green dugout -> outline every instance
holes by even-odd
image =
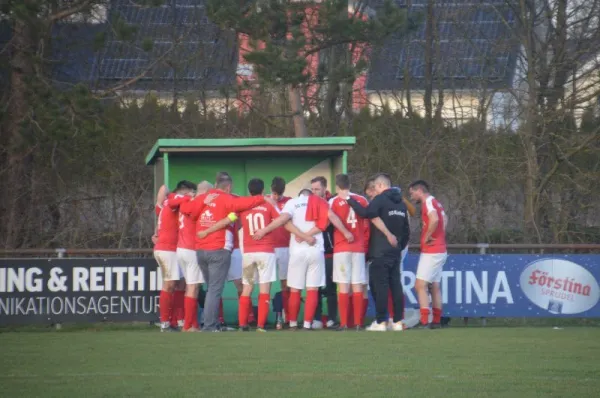
[[[264,181],[267,194],[273,177],[280,176],[286,180],[285,196],[295,197],[301,189],[309,184],[311,179],[318,176],[327,177],[330,191],[336,174],[347,172],[347,154],[354,146],[356,141],[354,137],[318,137],[316,138],[263,138],[241,139],[159,139],[146,157],[146,164],[154,167],[154,197],[161,185],[165,184],[171,191],[179,181],[186,179],[197,183],[205,179],[213,184],[218,171],[226,171],[233,177],[233,192],[239,195],[248,195],[247,188],[248,181],[253,178],[260,178]],[[237,323],[237,296],[235,288],[232,283],[227,283],[224,294],[225,318],[230,323]],[[272,296],[280,290],[277,282],[272,289]]]

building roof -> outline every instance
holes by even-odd
[[[310,138],[261,138],[239,139],[159,139],[155,144],[146,157],[146,164],[153,164],[157,157],[161,157],[163,153],[216,153],[220,152],[253,153],[267,153],[271,156],[276,154],[287,155],[293,152],[305,154],[311,154],[316,152],[326,155],[338,155],[353,148],[356,142],[356,137],[312,137]]]
[[[437,0],[434,4],[434,13],[439,30],[439,56],[434,52],[434,87],[462,89],[472,89],[484,87],[490,89],[499,89],[511,87],[519,45],[510,31],[516,20],[514,10],[508,0]],[[412,0],[412,7],[407,7],[407,0],[395,0],[399,6],[406,8],[410,18],[420,18],[419,27],[408,35],[396,34],[389,38],[381,48],[373,50],[367,82],[367,90],[398,90],[408,87],[419,90],[425,89],[425,19],[428,0]],[[378,0],[374,0],[372,5],[376,9]]]
[[[53,27],[50,55],[46,58],[51,66],[54,83],[59,86],[71,86],[80,82],[98,90],[114,87],[127,80],[140,77],[129,89],[184,92],[190,90],[215,90],[234,82],[237,63],[236,38],[234,34],[222,30],[208,20],[204,5],[206,0],[168,0],[165,5],[153,7],[137,5],[129,0],[111,0],[106,20],[101,23],[61,22]],[[6,21],[0,21],[0,49],[9,42],[12,31]],[[116,33],[128,29],[132,34],[126,38]]]

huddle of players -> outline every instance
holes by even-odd
[[[312,189],[303,189],[297,198],[284,197],[285,183],[280,177],[273,178],[271,198],[263,196],[264,184],[262,180],[252,179],[247,186],[251,197],[236,197],[231,194],[232,181],[228,173],[219,173],[215,189],[205,182],[196,187],[186,180],[178,183],[174,193],[167,194],[162,187],[157,199],[158,220],[154,254],[163,274],[163,289],[160,296],[161,330],[168,331],[180,326],[185,331],[197,331],[197,300],[199,283],[207,282],[208,290],[205,305],[205,330],[215,330],[212,319],[220,300],[225,279],[211,276],[210,264],[200,267],[199,261],[209,253],[214,256],[225,255],[215,264],[228,269],[229,280],[241,281],[239,292],[239,323],[241,330],[247,330],[252,310],[251,295],[254,284],[259,284],[257,331],[264,331],[269,309],[271,283],[275,281],[277,272],[281,281],[284,310],[290,329],[297,330],[301,290],[306,290],[303,329],[311,329],[319,297],[319,289],[325,285],[325,242],[330,238],[327,229],[330,222],[334,225],[332,281],[338,285],[339,330],[347,330],[350,317],[357,330],[362,327],[366,310],[368,275],[366,257],[372,220],[358,217],[347,201],[338,196],[326,200],[326,181],[322,176],[312,180]],[[429,299],[428,293],[431,288],[435,325],[441,316],[441,296],[438,291],[443,263],[438,255],[437,263],[420,261],[419,268],[436,268],[440,271],[417,273],[417,277],[429,278],[416,286],[421,306],[421,323],[428,324]],[[423,211],[425,241],[428,245],[435,241],[438,247],[442,243],[445,217],[436,223],[435,236],[426,227],[425,220],[431,214],[426,204]],[[411,197],[419,202],[429,196],[428,203],[434,203],[423,181],[411,184]],[[350,183],[348,175],[336,175],[336,189],[348,193]],[[363,196],[348,194],[365,208],[369,204]],[[241,256],[226,256],[232,249],[243,252]],[[426,303],[422,299],[420,288],[425,289]],[[398,322],[393,330],[402,330],[402,323]],[[182,276],[186,282],[184,299]]]

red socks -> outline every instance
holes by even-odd
[[[349,299],[348,312],[348,327],[351,328],[355,326],[354,307],[352,297],[352,296],[349,292],[348,301]]]
[[[318,296],[318,290],[307,290],[306,296],[305,307],[304,318],[304,322],[308,322],[312,323],[316,310],[318,302],[319,297]]]
[[[270,306],[270,294],[264,293],[260,293],[258,300],[258,319],[257,326],[260,328],[264,328],[267,320]]]
[[[173,298],[171,316],[171,326],[176,327],[178,326],[178,321],[184,319],[184,298],[185,292],[180,290],[176,290],[173,294]]]
[[[429,322],[429,312],[430,312],[429,308],[421,308],[420,311],[420,321],[422,325],[427,325]]]
[[[362,307],[363,303],[363,293],[361,292],[359,293],[353,293],[352,298],[353,309],[354,321],[354,325],[357,326],[362,326],[363,322],[363,313],[364,311]]]
[[[290,293],[289,288],[286,288],[282,290],[282,294],[283,308],[285,312],[286,321],[289,321],[290,308],[289,307]]]
[[[238,317],[239,325],[240,327],[244,327],[248,326],[249,309],[249,305],[247,304],[251,303],[251,297],[249,296],[240,296],[239,298],[239,302]]]
[[[184,330],[187,330],[192,327],[198,328],[198,311],[197,309],[198,305],[198,300],[192,297],[184,296]]]
[[[391,291],[392,290],[388,290],[388,309],[389,317],[392,318],[394,317],[394,312],[393,297]]]
[[[290,292],[289,303],[289,316],[288,321],[296,322],[297,320],[300,307],[300,292],[298,291],[293,291],[295,292]],[[313,315],[314,317],[314,313],[313,311]]]
[[[349,301],[349,293],[343,293],[339,292],[338,295],[338,309],[340,321],[340,327],[348,327]]]
[[[442,309],[440,308],[432,308],[433,314],[433,323],[441,323]]]
[[[173,301],[173,294],[165,291],[161,290],[159,298],[159,304],[160,322],[170,322],[171,315],[172,311]]]

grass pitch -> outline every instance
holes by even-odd
[[[600,386],[600,328],[576,327],[557,330],[550,328],[493,328],[489,327],[378,333],[317,331],[313,332],[225,333],[159,333],[156,327],[133,330],[0,333],[2,361],[0,365],[0,396],[13,397],[203,397],[266,397],[270,396],[335,397],[432,396],[459,397],[504,396],[508,397],[597,396]]]

